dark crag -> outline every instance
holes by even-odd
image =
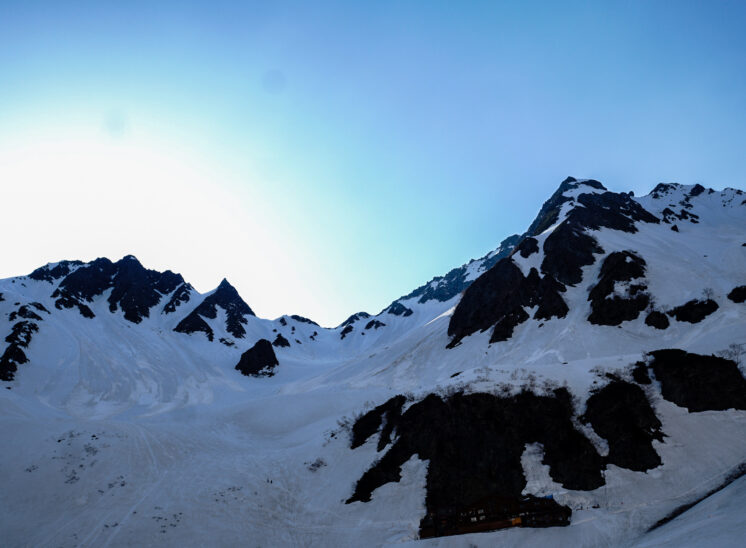
[[[536,269],[531,269],[528,276],[524,276],[521,270],[510,258],[502,260],[472,283],[464,293],[449,322],[448,335],[454,337],[448,347],[453,347],[463,338],[479,330],[483,331],[495,325],[490,342],[504,341],[511,337],[516,326],[530,317],[523,307],[538,306],[534,319],[548,319],[552,317],[563,317],[568,313],[568,308],[560,293],[565,287],[550,277],[540,277]]]
[[[353,494],[347,502],[369,501],[373,490],[389,482],[398,482],[401,476],[401,466],[414,455],[430,462],[428,469],[426,505],[428,513],[421,526],[435,516],[450,515],[457,509],[470,507],[483,500],[497,497],[511,500],[518,504],[526,484],[521,459],[526,443],[538,442],[544,445],[544,463],[549,465],[552,478],[569,489],[590,490],[602,485],[603,460],[590,442],[572,424],[573,411],[570,395],[565,389],[557,389],[552,396],[539,396],[526,392],[507,398],[486,394],[458,394],[445,399],[433,394],[413,405],[399,416],[398,411],[402,396],[397,396],[360,418],[353,429],[353,445],[358,446],[371,436],[385,414],[387,429],[394,428],[397,437],[384,456],[359,478]],[[568,511],[553,501],[549,505],[563,515]]]
[[[126,319],[134,323],[139,323],[150,315],[150,309],[161,301],[162,295],[170,293],[185,282],[181,276],[170,271],[162,272],[145,269],[134,256],[129,255],[114,263],[105,258],[99,258],[70,272],[62,281],[52,295],[56,299],[55,305],[58,309],[77,307],[84,317],[91,318],[95,316],[86,303],[92,301],[94,297],[102,294],[110,288],[111,292],[107,299],[111,313],[121,309]],[[70,265],[75,263],[65,263],[47,272],[40,269],[31,274],[31,278],[48,280],[54,274],[70,271]]]
[[[543,396],[527,391],[508,397],[482,393],[467,394],[459,393],[445,398],[432,393],[402,412],[405,396],[396,396],[358,418],[352,429],[351,448],[356,449],[380,431],[377,451],[387,450],[359,479],[347,503],[370,500],[374,490],[387,483],[400,481],[402,465],[413,456],[429,461],[426,484],[426,515],[420,523],[421,537],[447,535],[517,526],[541,527],[568,524],[572,510],[550,500],[522,494],[527,483],[521,459],[527,444],[540,443],[544,451],[542,463],[548,466],[551,478],[565,488],[575,490],[592,490],[604,485],[603,471],[609,463],[637,472],[659,467],[661,460],[652,441],[664,441],[661,425],[645,393],[638,385],[615,377],[589,397],[584,415],[578,419],[589,424],[609,445],[609,456],[602,457],[588,438],[575,428],[575,413],[570,393],[563,387]],[[635,378],[642,378],[638,369],[647,367],[641,361],[635,370]]]
[[[691,412],[697,412],[709,410],[746,409],[746,381],[734,361],[714,356],[699,355],[676,349],[668,349],[649,352],[652,359],[649,365],[660,384],[662,396],[667,400],[687,409]]]
[[[272,344],[266,339],[259,339],[252,347],[243,353],[235,369],[247,376],[263,377],[270,377],[274,375],[274,369],[279,363],[273,349]]]
[[[593,394],[587,401],[585,415],[581,418],[590,423],[596,433],[608,441],[609,447],[607,462],[630,470],[645,471],[659,466],[662,462],[652,444],[653,440],[662,441],[661,423],[655,414],[642,389],[637,385],[617,380],[612,382]]]
[[[589,323],[600,325],[618,325],[625,321],[636,319],[642,311],[646,309],[650,301],[645,284],[640,282],[629,285],[627,296],[620,296],[615,294],[615,287],[618,282],[628,282],[642,278],[645,274],[645,261],[632,251],[611,252],[604,260],[602,264],[598,282],[590,291],[588,299],[591,304],[592,311],[588,318]]]
[[[211,342],[214,337],[214,333],[203,317],[213,319],[217,318],[217,307],[222,308],[226,314],[226,330],[236,338],[243,338],[246,333],[243,324],[248,323],[244,316],[255,316],[254,312],[241,298],[236,290],[227,280],[223,279],[216,290],[205,298],[192,312],[179,322],[174,330],[178,332],[189,333],[200,331],[205,333]]]

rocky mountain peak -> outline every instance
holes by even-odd
[[[253,311],[240,296],[237,290],[224,278],[214,292],[205,299],[216,304],[228,312],[243,315],[255,316]]]
[[[246,332],[243,326],[247,323],[246,316],[255,316],[253,311],[240,296],[237,290],[224,278],[215,290],[204,298],[200,304],[176,326],[175,331],[185,333],[204,332],[211,342],[214,338],[214,331],[204,319],[217,319],[217,308],[223,309],[226,314],[226,330],[236,338],[243,338]]]
[[[51,283],[68,275],[71,271],[84,264],[82,261],[68,261],[64,260],[56,263],[48,263],[45,265],[34,270],[28,277],[35,280],[42,281],[46,281]]]
[[[163,295],[170,293],[185,282],[181,276],[170,271],[161,272],[145,269],[135,256],[127,255],[115,263],[106,258],[99,258],[87,264],[67,263],[63,268],[61,263],[55,268],[70,269],[70,264],[78,267],[64,277],[52,295],[56,300],[55,305],[58,309],[76,307],[83,316],[90,318],[96,316],[87,304],[106,291],[111,290],[108,300],[110,312],[114,312],[121,308],[126,319],[134,323],[140,323],[144,317],[149,317],[151,308],[159,303]],[[51,270],[38,272],[37,279],[48,279],[53,275]]]
[[[536,217],[527,230],[526,234],[530,236],[534,236],[541,233],[558,222],[562,205],[585,192],[604,192],[608,189],[598,181],[591,179],[578,180],[573,177],[567,177],[559,186],[549,199],[545,201]]]
[[[565,317],[569,308],[563,296],[568,287],[583,283],[583,268],[595,263],[597,256],[606,253],[593,233],[604,228],[633,234],[637,232],[637,223],[658,224],[660,220],[645,209],[627,193],[608,192],[600,182],[593,180],[579,181],[569,176],[545,204],[514,253],[502,259],[467,288],[451,319],[448,332],[452,339],[449,346],[454,347],[464,337],[479,330],[493,329],[490,342],[504,341],[512,336],[514,328],[531,317],[525,308],[535,308],[533,318],[538,321]],[[539,264],[541,275],[535,266],[530,266],[527,274],[518,266],[519,258],[527,259],[535,253],[544,255]],[[636,317],[648,301],[637,295],[639,303],[631,307],[630,317]],[[537,238],[542,239],[541,247]]]
[[[234,287],[230,283],[227,279],[228,278],[223,278],[217,288],[217,291],[229,291],[231,290],[236,291]]]

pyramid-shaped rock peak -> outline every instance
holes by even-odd
[[[204,332],[211,342],[214,338],[214,331],[204,319],[216,319],[218,306],[226,312],[226,330],[236,338],[243,338],[246,332],[243,326],[247,323],[246,316],[256,316],[252,310],[240,296],[235,288],[224,278],[214,292],[206,296],[200,304],[176,326],[175,331],[185,333]]]

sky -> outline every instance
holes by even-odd
[[[746,3],[717,1],[533,2],[189,2],[45,2],[0,0],[0,232],[3,241],[0,277],[22,275],[49,261],[135,255],[149,268],[178,271],[201,292],[210,291],[225,276],[260,317],[300,314],[332,327],[360,309],[375,313],[422,283],[496,247],[507,234],[524,232],[543,202],[567,175],[601,180],[610,190],[646,193],[659,182],[746,188]]]

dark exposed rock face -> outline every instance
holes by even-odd
[[[294,320],[303,323],[311,324],[312,325],[319,326],[319,324],[318,324],[312,320],[309,319],[298,315],[291,315],[290,317]]]
[[[553,283],[548,281],[544,283],[544,289],[551,286],[564,288],[564,284],[573,285],[582,282],[582,268],[594,263],[596,254],[604,252],[595,239],[585,231],[606,228],[636,233],[635,223],[640,221],[658,223],[658,219],[643,208],[627,194],[617,194],[609,192],[579,194],[575,199],[564,195],[568,191],[583,186],[602,191],[606,190],[600,182],[591,180],[579,182],[570,176],[560,186],[551,198],[545,203],[526,234],[530,236],[537,235],[558,222],[563,204],[576,200],[581,207],[572,208],[563,222],[552,231],[543,244],[545,255],[540,268],[544,279],[553,279]],[[494,340],[503,340],[511,335],[513,327],[528,317],[526,311],[511,307],[503,310],[492,310],[489,314],[504,318],[495,335]],[[516,251],[523,257],[527,257],[538,250],[538,242],[531,237],[523,239]],[[630,311],[621,313],[622,318],[633,314],[632,309],[641,306],[645,297],[639,295],[623,304]],[[556,291],[548,291],[555,305],[551,307],[561,317],[567,314],[560,311],[564,302]],[[468,290],[456,310],[463,307]],[[608,315],[598,312],[599,321],[604,321],[602,316]],[[539,315],[548,318],[551,314],[543,313]],[[478,329],[486,329],[489,325],[482,325]],[[480,277],[488,276],[489,271]]]
[[[636,385],[621,381],[614,381],[592,395],[588,400],[583,420],[590,423],[596,433],[608,441],[609,451],[607,462],[630,470],[645,471],[659,466],[662,462],[652,445],[653,440],[663,441],[663,436],[660,430],[661,424],[650,405],[642,389]]]
[[[357,321],[357,320],[370,318],[370,314],[366,312],[360,312],[353,314],[349,317],[337,327],[345,327]]]
[[[29,305],[22,305],[17,310],[10,313],[9,317],[9,321],[13,322],[19,317],[24,319],[41,321],[42,319],[38,314],[33,311]]]
[[[652,359],[649,365],[660,384],[662,396],[667,400],[692,412],[711,410],[746,409],[746,381],[740,372],[736,363],[720,357],[695,354],[676,349],[668,349],[651,352]]]
[[[634,368],[632,370],[632,376],[634,381],[639,384],[648,385],[652,382],[649,376],[647,365],[641,361],[636,363]]]
[[[467,278],[469,265],[463,265],[450,271],[444,276],[438,276],[396,301],[405,300],[418,297],[418,303],[424,303],[430,300],[445,302],[456,296],[467,288],[471,282]],[[516,234],[510,236],[502,241],[496,250],[475,261],[480,264],[480,268],[485,271],[492,267],[496,262],[510,254],[519,242],[522,236]]]
[[[400,395],[394,397],[358,418],[353,426],[352,430],[351,449],[359,447],[380,429],[382,424],[384,425],[378,444],[378,451],[381,451],[390,441],[391,433],[401,414],[401,409],[406,400],[404,396]]]
[[[569,224],[563,223],[553,231],[545,241],[543,247],[545,254],[541,267],[543,274],[551,276],[565,284],[574,285],[582,281],[582,267],[590,265],[595,262],[594,254],[599,254],[604,252],[595,239],[581,230]]]
[[[670,183],[660,183],[652,190],[651,194],[653,198],[658,199],[672,191],[676,189],[677,185]]]
[[[243,325],[247,323],[245,316],[254,316],[253,311],[241,298],[236,290],[227,280],[223,279],[217,289],[209,295],[188,315],[173,329],[178,332],[189,333],[200,331],[207,333],[209,341],[213,340],[214,335],[212,330],[203,318],[213,319],[217,318],[217,307],[222,308],[226,314],[226,330],[236,338],[243,338],[246,332]]]
[[[275,347],[290,347],[290,344],[288,340],[280,333],[278,333],[275,339],[272,344]]]
[[[20,347],[16,345],[9,345],[0,358],[0,380],[5,381],[12,381],[14,377],[19,365],[29,362],[26,356]]]
[[[51,296],[56,299],[55,304],[57,309],[77,307],[83,317],[93,318],[94,314],[84,302],[92,302],[94,297],[101,294],[111,286],[111,281],[116,272],[114,264],[106,258],[99,258],[78,269],[66,276]]]
[[[673,220],[674,219],[678,219],[674,211],[667,207],[661,211],[661,213],[663,222],[670,224]]]
[[[730,300],[736,303],[742,303],[746,301],[746,285],[742,285],[734,288],[727,296]]]
[[[235,369],[247,376],[273,376],[275,367],[279,365],[271,343],[265,339],[260,339],[253,347],[243,353]]]
[[[347,325],[340,333],[340,339],[344,339],[347,335],[351,333],[354,329],[352,325]]]
[[[653,310],[646,316],[645,323],[647,325],[662,330],[668,328],[670,324],[669,320],[667,316],[661,312]]]
[[[500,397],[490,394],[457,394],[445,399],[432,393],[402,412],[405,396],[397,396],[359,417],[352,428],[351,449],[358,448],[380,431],[377,451],[388,450],[360,477],[348,502],[369,501],[374,490],[387,483],[400,481],[402,465],[413,456],[429,461],[426,484],[426,514],[419,527],[430,532],[438,516],[453,515],[469,510],[487,500],[501,500],[508,506],[519,500],[526,483],[521,458],[526,444],[539,442],[544,448],[543,464],[548,465],[553,480],[572,490],[593,490],[604,484],[602,472],[608,464],[636,471],[646,471],[661,465],[661,459],[653,445],[654,440],[664,442],[661,424],[643,390],[637,385],[609,375],[612,381],[589,397],[581,421],[589,423],[596,433],[609,443],[609,455],[602,458],[589,440],[573,427],[574,412],[569,392],[564,387],[542,396],[525,391],[512,397]],[[724,383],[734,383],[736,373],[740,379],[727,395],[746,405],[746,383],[734,363],[720,358],[693,355],[679,350],[663,350],[652,353],[654,361],[651,365],[666,394],[671,388],[669,379],[691,379],[690,385],[676,391],[696,398],[698,376],[709,374],[719,379],[705,388],[705,392],[716,398]],[[702,359],[728,362],[722,371],[714,371],[710,362],[706,371],[693,372],[687,360],[697,362]],[[649,384],[648,365],[639,361],[632,374],[638,382]],[[706,408],[725,409],[729,406],[714,407],[711,401]],[[674,360],[673,371],[663,372]]]
[[[683,199],[679,203],[679,204],[691,209],[691,199],[701,194],[706,191],[710,194],[716,192],[712,189],[707,189],[700,184],[696,184],[688,191],[690,192],[684,194]],[[681,185],[674,183],[660,183],[652,190],[652,198],[659,199],[669,194],[677,189],[681,188]]]
[[[397,316],[407,317],[413,314],[413,310],[403,305],[400,302],[396,301],[392,303],[386,311],[388,313]]]
[[[531,270],[526,278],[512,259],[507,258],[500,261],[491,269],[477,279],[468,287],[456,308],[449,324],[448,335],[453,337],[449,347],[453,347],[464,337],[478,331],[483,331],[495,325],[491,342],[506,340],[511,336],[515,326],[529,318],[523,307],[539,305],[534,317],[538,319],[548,319],[552,317],[564,317],[569,310],[560,293],[565,287],[548,277],[540,278],[535,268]]]
[[[8,345],[0,358],[0,380],[12,381],[19,365],[28,363],[28,359],[23,349],[28,347],[32,339],[33,334],[39,331],[38,323],[44,319],[34,311],[51,314],[41,303],[32,302],[27,305],[20,305],[18,309],[10,313],[8,319],[12,322],[19,318],[24,318],[12,326],[12,332],[4,339]]]
[[[14,375],[19,365],[27,363],[28,359],[22,348],[27,348],[31,341],[33,334],[39,331],[38,325],[32,321],[24,320],[13,325],[11,333],[5,339],[8,345],[0,358],[0,380],[6,381],[10,381],[14,379]]]
[[[52,298],[56,298],[55,307],[60,310],[64,308],[70,309],[71,308],[77,308],[80,314],[84,317],[90,319],[94,318],[95,315],[90,308],[79,299],[58,289],[52,294]]]
[[[11,333],[4,340],[11,345],[16,345],[23,348],[27,348],[31,341],[32,335],[38,331],[38,326],[36,323],[28,321],[20,321],[13,325]]]
[[[698,184],[695,184],[689,193],[689,196],[693,197],[697,196],[701,194],[705,191],[705,189],[702,185]]]
[[[537,235],[541,233],[551,226],[557,223],[562,205],[571,200],[563,193],[577,188],[583,185],[599,190],[607,190],[600,182],[593,180],[589,180],[578,182],[574,177],[567,177],[560,185],[554,193],[542,206],[537,216],[528,229],[526,234],[533,236]]]
[[[82,261],[61,261],[54,266],[46,265],[34,270],[28,277],[35,280],[52,282],[67,276],[76,267],[83,265]]]
[[[190,294],[193,288],[190,284],[185,282],[178,286],[176,290],[173,293],[167,304],[163,307],[163,312],[167,314],[174,313],[179,306],[188,302],[190,298]]]
[[[517,306],[517,307],[506,312],[497,322],[494,326],[490,339],[490,343],[506,341],[512,337],[515,327],[529,319],[529,316],[522,306]],[[455,338],[452,343],[457,342]]]
[[[609,192],[598,194],[581,194],[576,201],[584,207],[575,207],[569,212],[565,221],[548,236],[544,244],[545,257],[542,263],[542,272],[551,275],[564,284],[574,285],[582,281],[582,267],[594,263],[594,254],[604,252],[592,236],[588,235],[585,231],[606,228],[632,233],[637,233],[636,222],[658,223],[659,219],[643,208],[627,194],[618,194]]]
[[[644,277],[646,263],[642,258],[630,251],[623,251],[609,254],[604,261],[600,270],[598,283],[591,289],[588,299],[591,304],[592,311],[588,318],[589,322],[598,325],[618,325],[625,321],[636,319],[639,315],[649,305],[649,296],[645,291],[646,287],[642,284],[634,284],[629,286],[627,298],[613,294],[617,282],[627,282]]]
[[[138,324],[144,317],[148,317],[150,308],[159,303],[162,295],[170,293],[185,281],[179,274],[168,271],[161,273],[147,270],[132,256],[127,256],[117,263],[118,269],[112,280],[112,292],[108,299],[110,311],[115,312],[120,306],[123,311],[125,319]]]
[[[559,388],[553,396],[538,396],[525,392],[510,398],[502,398],[487,394],[458,394],[444,400],[432,394],[410,407],[400,415],[390,409],[397,409],[398,401],[387,401],[386,424],[392,424],[397,436],[392,446],[358,481],[353,494],[347,502],[370,500],[373,490],[387,483],[399,481],[402,465],[413,455],[428,461],[426,507],[429,515],[466,507],[489,497],[519,498],[526,484],[520,459],[527,443],[538,442],[544,445],[544,463],[549,465],[551,478],[569,489],[591,490],[603,485],[603,461],[593,446],[572,424],[572,407],[569,392]],[[378,409],[360,418],[364,421],[353,441],[358,446],[377,429],[380,423],[377,417],[385,414]]]
[[[683,305],[674,308],[668,311],[668,315],[673,317],[678,321],[683,321],[691,323],[698,323],[714,312],[719,308],[718,304],[712,299],[694,300],[689,301]]]
[[[374,319],[368,322],[365,327],[365,330],[373,329],[377,329],[381,327],[384,327],[386,324]]]
[[[661,211],[663,221],[666,223],[674,223],[677,221],[688,221],[693,224],[699,224],[699,216],[688,211],[684,208],[680,209],[678,213],[667,207]],[[674,224],[671,230],[679,231],[677,226]],[[687,202],[681,202],[681,204],[686,206]]]
[[[519,253],[522,258],[527,258],[534,253],[536,253],[539,251],[538,242],[535,238],[529,237],[521,241],[521,243],[517,247],[515,251]]]
[[[198,314],[191,313],[180,321],[174,330],[174,331],[188,334],[192,334],[198,332],[203,332],[211,343],[214,339],[214,332],[207,322]]]
[[[502,341],[511,337],[515,327],[530,318],[524,307],[539,306],[533,318],[542,319],[565,316],[569,312],[561,294],[567,286],[582,282],[582,268],[595,263],[595,254],[605,252],[588,231],[604,228],[635,233],[637,222],[660,223],[659,219],[646,210],[628,194],[608,192],[602,184],[593,180],[579,181],[569,176],[544,205],[524,236],[516,239],[513,252],[525,258],[538,251],[538,242],[534,237],[559,222],[563,205],[573,201],[565,218],[546,238],[543,244],[544,257],[541,264],[541,277],[534,268],[525,277],[509,256],[499,260],[465,289],[450,321],[448,333],[453,338],[447,347],[456,346],[462,338],[479,330],[483,331],[494,326],[490,342]],[[631,287],[628,298],[592,298],[591,322],[606,325],[617,325],[623,321],[636,318],[649,304],[649,297],[641,284]],[[636,274],[624,272],[624,265],[612,265],[615,254],[606,270],[620,270],[607,273],[607,282],[613,284],[614,279]],[[598,297],[607,283],[602,279],[600,288],[593,294]],[[569,191],[580,188],[581,192],[576,196],[568,196]],[[636,264],[641,265],[644,276],[644,261],[636,257]],[[603,297],[610,295],[608,290]]]
[[[103,257],[78,268],[65,277],[52,295],[56,299],[55,306],[59,308],[68,308],[77,307],[83,316],[91,318],[95,315],[85,303],[107,290],[111,289],[108,300],[110,312],[114,312],[121,308],[126,319],[134,323],[140,323],[142,319],[149,316],[150,309],[160,302],[162,295],[172,292],[176,287],[184,282],[181,276],[170,271],[162,273],[145,269],[134,256],[126,256],[115,264]]]

